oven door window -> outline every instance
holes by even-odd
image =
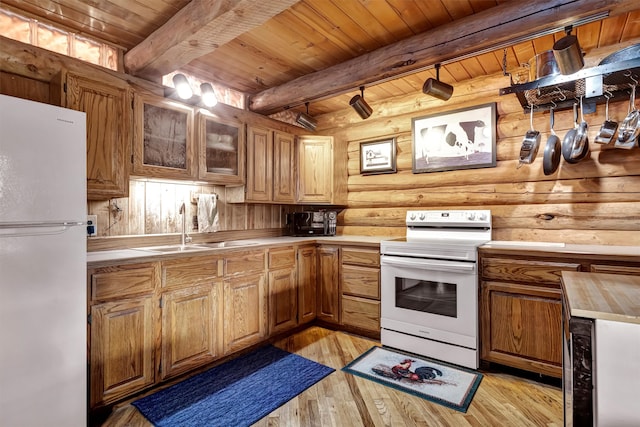
[[[454,283],[450,283],[435,281],[396,277],[395,280],[395,295],[396,307],[410,310],[456,318],[457,316],[457,285]]]

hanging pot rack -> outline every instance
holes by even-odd
[[[529,112],[532,107],[536,109],[549,109],[552,105],[555,110],[571,109],[575,100],[583,97],[585,101],[585,112],[594,111],[596,104],[605,104],[608,95],[611,101],[628,99],[633,81],[632,77],[637,80],[640,75],[640,58],[634,58],[628,60],[600,65],[584,69],[570,75],[556,75],[546,76],[528,83],[516,84],[500,89],[500,95],[516,94],[525,112]]]

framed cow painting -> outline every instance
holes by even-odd
[[[482,105],[420,117],[412,119],[413,151],[413,173],[418,173],[464,169],[496,167],[496,102]]]

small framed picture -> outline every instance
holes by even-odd
[[[413,173],[448,171],[460,169],[496,167],[496,102],[482,105],[412,119],[413,149]]]
[[[387,173],[396,173],[396,137],[387,139],[360,143],[360,173],[364,175]]]

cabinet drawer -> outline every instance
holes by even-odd
[[[361,248],[353,248],[350,247],[342,249],[342,264],[351,264],[374,267],[380,265],[380,257],[379,250],[375,249]]]
[[[265,251],[251,251],[249,252],[238,252],[228,256],[224,259],[225,267],[224,273],[226,276],[256,272],[264,272],[265,266]]]
[[[380,296],[380,287],[379,282],[380,270],[381,269],[348,265],[342,265],[342,293],[369,298],[374,298],[379,300]]]
[[[190,258],[184,258],[165,261],[162,262],[162,287],[165,288],[187,286],[209,283],[214,279],[222,276],[222,264],[221,259],[210,257],[192,257]]]
[[[158,276],[158,263],[139,264],[99,268],[90,273],[90,293],[92,301],[105,300],[133,295],[139,295],[153,292]]]
[[[343,296],[342,301],[342,320],[345,325],[352,326],[376,332],[380,332],[380,302],[372,300],[349,296]]]
[[[487,280],[510,281],[514,281],[540,285],[560,285],[562,271],[580,271],[580,264],[542,261],[533,261],[514,259],[483,258],[481,270],[482,278]]]
[[[285,267],[290,267],[295,265],[296,256],[295,255],[295,250],[292,248],[286,248],[282,249],[274,249],[269,251],[268,256],[268,263],[269,269],[277,269]]]
[[[630,275],[640,275],[640,267],[636,266],[613,265],[591,264],[590,272],[597,273],[621,274]]]

